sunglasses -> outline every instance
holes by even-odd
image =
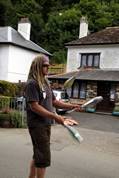
[[[43,67],[47,67],[48,69],[49,65],[45,64],[44,64]]]

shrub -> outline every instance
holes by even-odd
[[[24,119],[22,122],[22,114],[21,112],[17,111],[13,110],[15,111],[13,111],[10,113],[10,117],[12,125],[16,128],[19,128],[26,127],[25,121],[25,118],[23,118]]]
[[[9,108],[10,104],[10,97],[4,96],[0,96],[0,109],[4,108],[4,110],[7,110]]]
[[[7,125],[7,127],[21,128],[26,127],[25,118],[23,122],[22,120],[22,113],[18,111],[14,110],[12,111],[11,111],[8,113],[1,112],[0,115],[0,126],[3,127],[4,127],[4,123],[9,122],[7,124],[9,124],[9,126]]]
[[[0,95],[9,96],[15,96],[17,92],[18,88],[16,84],[5,81],[0,81]]]

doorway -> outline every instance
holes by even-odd
[[[103,82],[101,81],[97,83],[97,94],[98,96],[102,96],[103,98],[103,100],[99,103],[97,104],[96,111],[99,111],[102,112],[100,111],[105,112],[112,112],[114,107],[114,101],[112,101],[111,102],[110,97],[111,83],[109,82]]]

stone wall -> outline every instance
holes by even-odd
[[[90,99],[97,96],[97,82],[95,82],[91,81],[93,82],[88,82],[87,85],[87,90],[86,99]]]

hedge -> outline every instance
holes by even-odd
[[[13,97],[17,95],[16,94],[18,90],[18,86],[16,84],[5,81],[0,81],[0,95],[9,96]]]

